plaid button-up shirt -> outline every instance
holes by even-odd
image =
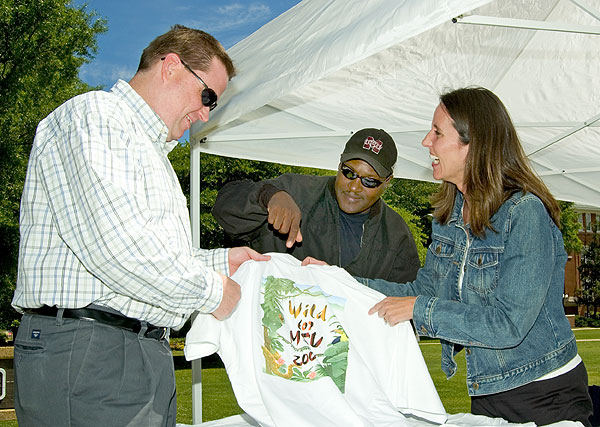
[[[30,157],[20,212],[21,234],[17,285],[12,305],[18,310],[46,305],[67,308],[79,308],[92,303],[113,308],[127,316],[147,321],[158,326],[180,327],[194,311],[213,312],[222,299],[222,280],[215,270],[228,274],[227,249],[203,250],[192,247],[189,214],[184,196],[167,155],[178,141],[165,142],[168,130],[165,124],[143,99],[124,81],[118,81],[109,92],[95,91],[75,97],[55,110],[39,124]]]

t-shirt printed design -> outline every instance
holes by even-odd
[[[391,328],[377,316],[367,314],[369,309],[384,298],[382,294],[361,284],[346,271],[336,266],[312,265],[302,266],[300,261],[288,254],[270,253],[270,261],[247,261],[240,266],[232,277],[241,286],[241,299],[230,317],[220,321],[210,314],[197,314],[186,337],[185,356],[190,360],[217,352],[223,361],[239,406],[253,421],[252,425],[268,427],[284,426],[305,427],[323,426],[356,427],[425,427],[443,424],[447,420],[446,412],[431,379],[410,323],[406,321]],[[416,424],[416,417],[428,421],[424,424]]]
[[[294,381],[305,382],[315,381],[328,376],[342,393],[344,393],[348,359],[349,339],[333,310],[343,310],[346,299],[325,293],[319,286],[296,283],[290,279],[268,276],[262,280],[263,301],[261,305],[263,312],[262,322],[264,335],[262,349],[265,360],[265,373]]]

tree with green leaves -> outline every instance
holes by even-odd
[[[85,6],[74,7],[69,0],[0,0],[0,236],[0,252],[4,255],[0,260],[0,328],[8,328],[18,316],[10,305],[16,282],[19,233],[19,207],[29,155],[37,125],[44,117],[69,98],[92,89],[78,78],[78,73],[81,66],[92,59],[97,50],[96,36],[107,30],[106,20],[96,17],[95,12],[87,12]]]
[[[439,184],[430,182],[405,179],[393,179],[392,185],[386,191],[383,196],[386,203],[400,214],[408,225],[417,244],[417,250],[422,264],[424,264],[425,256],[431,239],[432,209],[430,201],[431,196],[439,190]]]
[[[598,316],[597,310],[600,305],[600,222],[597,222],[591,226],[592,236],[591,242],[584,248],[581,259],[581,264],[578,268],[580,274],[581,286],[577,295],[578,304],[586,306],[586,314],[589,318],[590,315]]]
[[[565,249],[567,253],[580,253],[583,247],[582,243],[578,236],[580,225],[577,212],[574,209],[574,203],[572,202],[559,201],[561,211],[560,224],[560,228],[563,236],[563,240],[565,245]]]
[[[258,180],[270,179],[289,172],[320,175],[334,174],[333,172],[318,169],[297,167],[274,163],[264,162],[211,155],[202,153],[201,158],[200,208],[201,226],[201,246],[206,249],[231,246],[233,242],[227,236],[211,214],[219,189],[228,182],[244,179]],[[169,158],[179,179],[184,193],[188,199],[189,207],[190,177],[190,144],[186,142],[175,147],[169,154]]]

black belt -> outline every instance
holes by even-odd
[[[88,308],[80,308],[78,309],[64,309],[63,314],[64,318],[91,320],[96,321],[100,323],[127,330],[135,333],[139,333],[142,327],[142,322],[136,319],[100,310]],[[158,327],[147,323],[147,329],[144,335],[146,337],[161,340],[167,336],[168,328],[164,327]],[[41,307],[26,309],[26,313],[52,317],[56,317],[59,310],[56,306],[49,307],[45,305]]]

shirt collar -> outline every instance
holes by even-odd
[[[455,201],[452,213],[448,222],[449,223],[453,221],[457,221],[462,215],[462,212],[461,214],[464,198],[461,192],[457,190],[456,193],[455,197]]]
[[[167,142],[168,128],[164,122],[158,115],[134,89],[126,82],[119,79],[113,86],[110,91],[114,94],[122,99],[139,117],[150,140],[166,155],[178,144],[177,140]]]

